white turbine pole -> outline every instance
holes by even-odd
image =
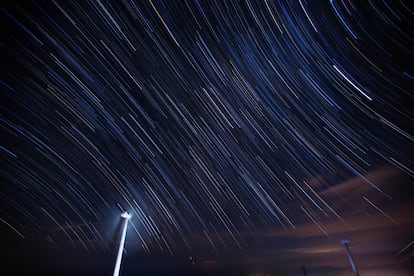
[[[357,268],[352,257],[351,253],[349,249],[348,244],[350,241],[348,239],[345,239],[341,240],[341,242],[344,246],[346,250],[346,252],[348,256],[349,261],[353,270],[355,274],[355,276],[359,276],[359,273]]]
[[[119,274],[121,261],[124,248],[125,240],[126,236],[126,232],[128,223],[128,221],[131,217],[131,216],[128,212],[124,212],[121,215],[122,220],[123,218],[123,228],[120,242],[118,252],[114,270],[113,275],[114,276],[118,276]]]

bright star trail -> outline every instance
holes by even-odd
[[[358,268],[363,275],[407,275],[414,267],[414,180],[414,100],[414,11],[410,10],[407,1],[270,1],[91,1],[4,1],[0,4],[1,32],[0,125],[1,129],[0,152],[1,169],[0,212],[1,258],[7,261],[7,275],[67,275],[108,275],[112,272],[119,233],[120,213],[131,212],[121,275],[288,275],[302,275],[307,272],[319,275],[349,275],[353,273],[340,240],[346,238]]]

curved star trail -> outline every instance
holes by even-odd
[[[352,216],[368,220],[374,217],[396,231],[406,231],[408,226],[396,210],[404,204],[413,203],[412,187],[414,172],[413,143],[413,100],[414,72],[413,13],[403,1],[354,3],[346,1],[265,1],[60,1],[0,4],[2,69],[1,78],[1,221],[3,231],[23,239],[34,236],[58,248],[68,245],[81,250],[110,251],[108,223],[125,210],[133,214],[131,231],[128,237],[136,247],[150,253],[158,249],[173,254],[219,255],[226,251],[266,247],[266,237],[282,233],[301,236],[300,229],[306,224],[328,240],[337,232],[329,225],[341,225],[345,234],[357,228]],[[395,246],[395,253],[405,259],[413,260],[412,234]]]

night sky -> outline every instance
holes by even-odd
[[[0,1],[1,72],[0,79],[0,251],[2,275],[112,275],[121,228],[120,213],[126,211],[132,213],[120,275],[311,275],[354,275],[341,240],[346,238],[361,275],[409,275],[414,268],[414,40],[414,11],[409,9],[407,1],[292,0],[200,1],[103,1]]]

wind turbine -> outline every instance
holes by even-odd
[[[344,246],[346,250],[346,252],[348,256],[349,261],[353,270],[355,274],[355,276],[359,276],[359,273],[357,268],[355,264],[350,251],[348,246],[349,245],[347,244],[351,242],[347,239],[342,239],[341,242]]]
[[[121,261],[124,247],[128,222],[131,218],[131,214],[130,214],[126,211],[121,214],[121,218],[123,221],[123,226],[121,238],[119,246],[118,251],[117,257],[113,274],[113,276],[118,276],[119,274]]]

